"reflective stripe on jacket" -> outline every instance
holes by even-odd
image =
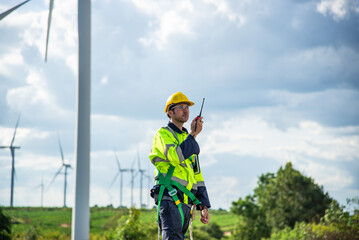
[[[210,207],[209,201],[203,177],[201,172],[196,174],[194,173],[193,169],[192,160],[193,154],[199,154],[199,146],[193,137],[188,134],[187,130],[183,127],[182,133],[171,121],[167,126],[159,129],[154,136],[152,148],[149,158],[156,168],[155,176],[157,176],[159,170],[165,177],[170,165],[174,165],[175,169],[171,178],[171,179],[179,183],[195,194],[199,192],[201,196],[196,197],[208,207]],[[183,200],[188,205],[188,198],[185,194]],[[200,186],[200,191],[197,190]]]

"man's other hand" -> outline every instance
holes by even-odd
[[[210,217],[208,211],[207,207],[206,209],[205,207],[202,211],[201,209],[201,216],[200,221],[204,224],[205,224],[209,223]]]

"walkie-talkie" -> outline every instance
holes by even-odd
[[[196,122],[195,123],[195,127],[194,132],[196,132],[197,125],[197,120],[201,117],[202,112],[205,99],[204,97],[203,99],[200,112],[198,116],[195,118]]]
[[[195,174],[197,174],[201,172],[200,167],[199,160],[199,156],[196,154],[192,156],[192,163],[193,169]],[[194,132],[196,132],[197,122],[197,121],[201,116],[202,112],[205,99],[204,97],[203,99],[200,112],[198,116],[195,119],[195,127]]]

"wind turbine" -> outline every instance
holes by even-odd
[[[147,170],[141,169],[141,167],[139,153],[138,154],[138,173],[140,173],[140,208],[142,208],[142,192],[143,178],[146,171]]]
[[[15,140],[16,133],[18,126],[20,118],[20,116],[19,116],[16,124],[12,140],[10,145],[8,146],[0,146],[0,148],[9,148],[10,150],[11,155],[12,159],[11,177],[11,186],[10,203],[10,207],[13,207],[13,202],[14,186],[15,168],[15,149],[20,149],[20,146],[15,146],[13,145]]]
[[[151,189],[151,181],[152,179],[150,175],[146,174],[144,174],[144,176],[147,180],[148,178],[148,187],[147,185],[148,189]],[[150,203],[149,202],[149,194],[150,196],[149,192],[146,196],[147,196],[147,205],[149,208]]]
[[[41,184],[36,187],[37,188],[41,188],[41,207],[43,207],[43,198],[44,186],[43,179],[42,177]]]
[[[72,213],[72,240],[81,239],[89,239],[90,223],[89,190],[90,192],[90,133],[91,91],[91,0],[78,0],[78,73],[77,104],[76,102],[77,114],[75,152],[76,167],[75,168],[75,194],[74,205]],[[53,6],[53,0],[50,0],[48,28],[47,32],[49,33]]]
[[[54,177],[49,185],[49,187],[50,187],[56,178],[61,172],[63,168],[65,168],[64,173],[64,207],[68,207],[66,205],[66,200],[67,182],[67,178],[68,172],[67,174],[68,168],[72,168],[73,167],[69,164],[66,164],[64,160],[63,152],[60,140],[60,137],[59,139],[59,146],[61,155],[62,163],[62,164],[60,168],[54,176]]]
[[[118,170],[117,174],[115,176],[110,186],[111,187],[117,178],[119,174],[120,176],[120,207],[122,207],[122,199],[123,193],[122,195],[123,185],[123,173],[126,172],[130,171],[130,169],[123,169],[121,168],[119,160],[117,156],[116,152],[114,152],[116,161],[117,162]]]
[[[132,164],[131,169],[128,170],[131,172],[131,207],[135,206],[133,204],[133,194],[134,184],[134,180],[138,173],[139,173],[138,170],[135,174],[135,170],[134,166],[136,159],[137,158],[135,158]]]
[[[15,10],[21,6],[31,0],[27,0],[23,2],[8,10],[0,14],[0,21]]]

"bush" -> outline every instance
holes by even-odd
[[[205,231],[204,232],[202,228],[193,227],[192,234],[194,239],[197,240],[215,240],[215,238],[211,237],[209,233]],[[190,231],[188,228],[185,239],[188,240],[190,239]]]
[[[320,223],[304,223],[296,224],[294,228],[287,227],[282,230],[272,234],[270,240],[338,240],[336,239],[345,240],[359,240],[359,212],[357,207],[354,209],[352,214],[343,210],[347,207],[340,206],[337,202],[333,201],[328,209],[327,209],[325,214]],[[356,198],[348,201],[347,205],[353,204],[354,201],[358,206],[358,198]]]
[[[203,231],[208,233],[212,238],[216,239],[220,239],[222,238],[224,234],[220,227],[217,223],[213,222],[213,223],[211,222],[199,228]]]
[[[11,239],[11,222],[10,217],[7,216],[3,214],[2,208],[0,206],[0,239],[5,240]]]
[[[24,239],[29,240],[37,240],[38,238],[38,234],[39,236],[38,230],[33,226],[31,226],[24,234]]]
[[[106,237],[110,240],[141,240],[156,239],[157,233],[157,225],[145,225],[139,221],[140,210],[135,209],[131,207],[130,212],[128,217],[123,217],[119,220],[117,228],[113,231],[108,232]]]
[[[118,225],[119,220],[125,215],[124,211],[123,213],[117,214],[111,217],[102,225],[102,229],[105,230],[114,230]]]

